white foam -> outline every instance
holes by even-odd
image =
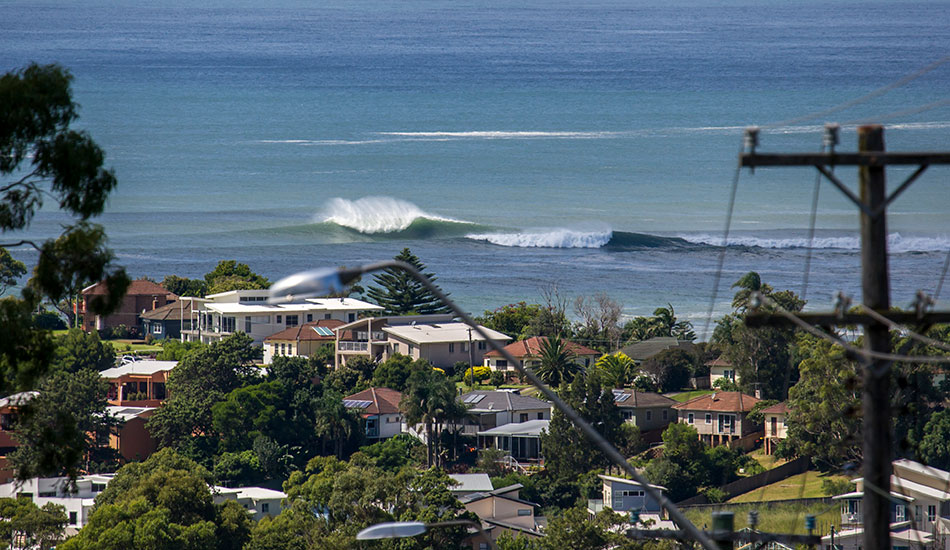
[[[888,237],[888,251],[894,253],[921,252],[938,252],[950,249],[950,237],[922,237],[916,236],[904,237],[898,233],[891,233]],[[768,238],[748,236],[729,237],[728,246],[751,246],[774,249],[804,248],[808,247],[808,237],[776,238]],[[860,250],[860,238],[856,236],[839,236],[837,237],[818,237],[813,240],[812,248],[819,249]],[[704,234],[702,235],[677,235],[682,239],[694,243],[718,246],[722,244],[722,236]]]
[[[552,229],[535,231],[508,233],[474,234],[465,235],[469,239],[485,241],[502,246],[531,248],[535,247],[554,248],[601,248],[609,242],[613,235],[611,230],[587,232],[565,229]]]
[[[317,222],[327,222],[350,228],[366,234],[395,232],[405,230],[418,218],[460,223],[468,223],[458,220],[429,214],[411,202],[390,197],[376,196],[351,200],[336,198],[329,200],[323,211],[315,217]]]

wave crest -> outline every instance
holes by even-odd
[[[496,245],[511,247],[537,248],[600,248],[606,245],[613,236],[613,232],[608,230],[588,232],[565,229],[552,229],[554,230],[506,233],[470,234],[465,237],[474,240],[486,241]]]
[[[893,253],[926,252],[935,252],[946,251],[950,246],[950,240],[946,237],[919,237],[915,236],[905,237],[898,233],[891,233],[888,237],[888,250]],[[807,248],[809,244],[807,237],[773,238],[747,236],[729,237],[728,246],[742,246],[777,249]],[[816,237],[811,244],[814,249],[860,250],[860,238],[856,236],[836,236],[834,237]],[[679,237],[691,243],[719,246],[722,242],[722,236],[704,234],[702,235],[680,235]]]
[[[466,222],[427,213],[411,202],[390,197],[366,197],[355,200],[336,198],[330,200],[316,220],[322,223],[331,223],[366,234],[389,233],[405,231],[418,219],[467,224]]]

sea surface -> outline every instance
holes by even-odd
[[[539,301],[541,289],[554,284],[565,299],[604,291],[623,304],[626,315],[642,315],[668,303],[702,329],[710,302],[743,127],[763,125],[760,152],[819,151],[824,122],[842,123],[840,151],[855,150],[857,123],[883,122],[888,150],[950,150],[950,105],[938,103],[950,95],[950,62],[899,86],[836,112],[805,118],[883,88],[950,54],[950,2],[611,1],[381,1],[261,2],[50,2],[0,1],[0,71],[35,62],[64,64],[72,73],[81,126],[103,146],[120,182],[101,218],[120,261],[135,276],[200,276],[222,259],[237,259],[272,279],[315,266],[351,265],[388,258],[409,246],[465,308],[476,313],[518,300]],[[802,292],[815,173],[806,167],[742,170],[715,314],[728,312],[732,282],[753,269],[773,286]],[[950,245],[950,168],[934,166],[891,206],[889,213],[891,286],[895,305],[907,306],[918,289],[934,292]],[[811,310],[825,309],[839,289],[860,299],[857,209],[826,181],[821,187],[807,299]],[[53,236],[64,220],[53,207],[42,212],[24,237]],[[892,190],[913,170],[888,169]],[[855,169],[839,167],[835,174],[854,187]],[[32,263],[35,253],[19,249],[16,256]],[[950,288],[940,299],[949,308]]]

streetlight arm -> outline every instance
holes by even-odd
[[[708,550],[718,550],[716,543],[705,533],[692,524],[664,494],[652,486],[642,477],[620,452],[550,388],[536,376],[532,370],[525,367],[481,328],[471,316],[462,310],[439,288],[412,265],[398,260],[387,260],[358,267],[336,270],[337,276],[335,280],[328,272],[320,271],[309,272],[293,275],[276,283],[271,288],[271,296],[285,296],[299,296],[307,292],[314,292],[315,286],[303,277],[308,274],[317,274],[330,284],[342,284],[344,277],[352,281],[359,275],[386,269],[397,269],[407,272],[423,285],[455,314],[476,331],[488,344],[494,350],[498,352],[526,378],[599,448],[613,462],[644,487],[645,492],[657,501],[662,507],[666,508],[673,521]],[[298,283],[301,291],[297,291],[288,283]]]

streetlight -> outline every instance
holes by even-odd
[[[295,299],[321,296],[340,292],[349,284],[364,274],[385,269],[396,269],[406,272],[423,285],[456,315],[484,339],[492,349],[498,352],[526,378],[559,410],[593,442],[608,458],[642,486],[646,493],[666,509],[672,518],[693,540],[698,540],[706,550],[718,550],[716,543],[705,533],[691,523],[662,492],[652,487],[635,469],[619,451],[529,369],[520,364],[512,355],[488,335],[467,313],[462,310],[423,274],[410,264],[395,259],[355,267],[334,269],[326,268],[302,272],[289,276],[274,283],[270,288],[269,303],[285,303]]]
[[[369,540],[413,537],[424,533],[431,529],[458,526],[474,527],[478,531],[478,536],[484,539],[492,550],[497,550],[496,546],[478,523],[468,520],[450,520],[435,523],[413,522],[389,522],[373,525],[362,530],[356,535],[356,540]]]

